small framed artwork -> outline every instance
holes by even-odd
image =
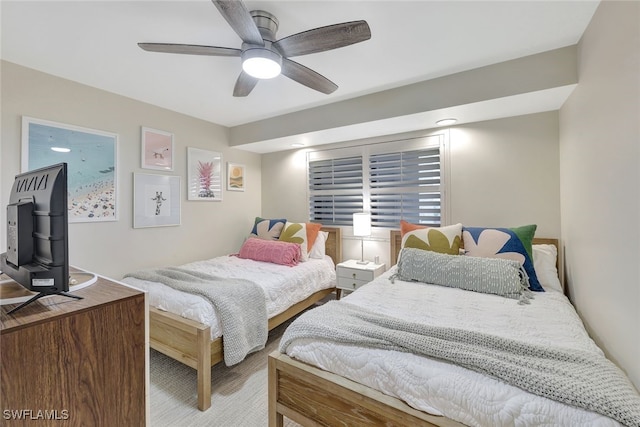
[[[188,147],[187,155],[188,159],[187,172],[188,183],[187,181],[188,200],[209,201],[222,201],[223,197],[222,165],[223,165],[221,152],[210,151],[196,148]]]
[[[175,176],[134,173],[134,214],[133,227],[137,228],[180,225],[181,220],[180,197],[180,176]]]
[[[173,171],[174,137],[172,133],[154,129],[143,127],[141,129],[141,168],[148,169]]]
[[[227,190],[232,191],[245,191],[245,165],[228,162],[227,165]]]
[[[117,152],[118,134],[23,116],[22,121],[22,171],[24,172],[59,163],[66,162],[68,166],[68,219],[70,223],[85,222],[118,221],[117,187]]]

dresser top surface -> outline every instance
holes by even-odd
[[[97,276],[96,282],[77,291],[69,291],[69,293],[83,298],[77,299],[59,295],[55,295],[44,297],[30,304],[11,314],[6,314],[19,304],[12,304],[0,305],[0,332],[7,333],[14,329],[19,329],[26,326],[50,320],[56,317],[64,316],[91,309],[95,307],[144,294],[142,291],[120,284],[101,276]],[[0,275],[0,281],[7,283],[10,279],[4,275]]]

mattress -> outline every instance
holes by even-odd
[[[320,290],[334,287],[336,278],[334,263],[328,255],[323,259],[310,259],[293,267],[239,258],[235,256],[222,256],[214,258],[185,264],[179,267],[190,269],[220,277],[246,279],[258,284],[265,292],[267,314],[270,318],[284,311],[293,305]],[[147,299],[152,306],[210,326],[212,339],[222,336],[222,331],[218,315],[209,301],[200,296],[179,291],[161,283],[141,280],[129,276],[121,281],[147,292]]]
[[[288,346],[287,352],[289,356],[360,383],[402,400],[414,408],[436,415],[441,415],[471,426],[508,425],[617,426],[621,424],[607,417],[532,394],[493,378],[447,362],[398,351],[365,348],[321,340],[298,339]],[[416,322],[488,332],[504,337],[545,345],[558,345],[590,352],[603,353],[588,335],[572,305],[562,293],[554,291],[536,293],[530,304],[521,305],[515,300],[492,295],[433,285],[396,280],[392,284],[387,278],[396,271],[394,267],[381,276],[345,297],[343,301],[384,314]]]

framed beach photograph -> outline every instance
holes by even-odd
[[[219,152],[210,151],[191,147],[187,147],[187,181],[188,200],[211,201],[222,201],[223,197],[222,164],[222,154]]]
[[[227,162],[227,190],[232,191],[245,191],[245,165],[235,163]]]
[[[141,168],[159,170],[173,171],[174,167],[174,162],[173,158],[174,152],[174,135],[171,133],[145,127],[141,127]]]
[[[117,153],[118,135],[114,133],[91,129],[23,116],[22,121],[22,168],[23,172],[63,162],[67,163],[68,175],[68,218],[70,222],[118,221],[117,189]]]
[[[133,227],[137,228],[167,226],[176,226],[181,224],[180,176],[176,176],[134,173],[134,212]]]

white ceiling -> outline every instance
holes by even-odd
[[[146,52],[137,47],[137,42],[167,42],[240,48],[241,41],[209,0],[187,1],[1,1],[1,59],[225,126],[232,127],[475,68],[575,44],[579,41],[599,2],[582,0],[560,1],[245,1],[248,10],[263,9],[275,15],[281,24],[275,37],[280,38],[309,29],[341,22],[365,19],[373,32],[370,40],[340,49],[293,58],[298,62],[334,81],[340,88],[329,96],[309,89],[282,76],[259,83],[247,98],[233,98],[232,91],[241,66],[239,58],[193,56]],[[558,108],[558,92],[556,99],[543,101],[548,108]],[[529,98],[522,105],[533,105]]]

